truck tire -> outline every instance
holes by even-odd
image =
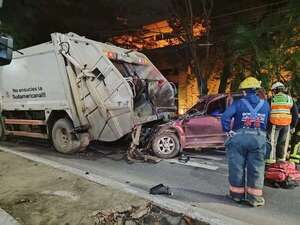
[[[74,153],[80,150],[81,148],[80,141],[75,139],[75,137],[72,133],[73,128],[72,123],[67,119],[64,118],[60,119],[55,122],[51,132],[52,136],[52,142],[54,146],[57,151],[65,154],[69,154]]]
[[[169,132],[164,132],[162,133],[157,135],[154,139],[152,143],[152,148],[154,153],[157,157],[167,159],[172,158],[178,155],[180,151],[180,144],[179,139],[175,133]]]

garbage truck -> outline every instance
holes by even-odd
[[[0,110],[1,114],[0,131],[0,136],[2,140],[9,136],[19,136],[35,138],[49,139],[57,151],[64,153],[71,153],[86,149],[87,145],[93,140],[112,142],[116,141],[127,135],[132,133],[135,128],[167,120],[176,112],[174,88],[144,54],[133,50],[124,49],[116,46],[91,40],[73,33],[51,33],[51,41],[13,52],[12,61],[7,65],[0,66]]]

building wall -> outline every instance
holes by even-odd
[[[178,90],[178,97],[177,95],[178,101],[178,114],[182,114],[190,108],[195,104],[197,103],[199,95],[198,84],[196,79],[194,75],[192,74],[191,73],[190,68],[188,68],[188,71],[180,71],[178,75],[174,76],[171,75],[167,76],[167,79],[172,82],[174,82],[177,86]]]
[[[186,71],[181,71],[176,75],[167,75],[166,77],[169,81],[175,83],[177,86],[178,90],[178,114],[182,114],[189,109],[195,104],[196,104],[200,96],[197,79],[196,78],[193,74],[192,75],[189,67]],[[219,75],[217,74],[213,74],[208,80],[208,94],[217,94],[220,82]]]

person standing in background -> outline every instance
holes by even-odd
[[[269,157],[266,161],[267,164],[271,164],[277,162],[285,162],[286,160],[288,147],[289,147],[290,138],[290,134],[294,133],[298,120],[298,111],[296,103],[293,101],[292,97],[285,93],[286,88],[285,88],[284,84],[280,82],[275,82],[272,86],[271,90],[273,95],[271,99],[271,106],[270,123],[271,125],[268,134],[269,139],[271,143],[272,148]]]

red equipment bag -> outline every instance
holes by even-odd
[[[288,180],[295,181],[300,181],[300,173],[297,169],[294,163],[288,162],[281,162],[277,163],[274,163],[270,165],[266,168],[265,175],[265,179],[271,181],[279,182],[283,182]]]

